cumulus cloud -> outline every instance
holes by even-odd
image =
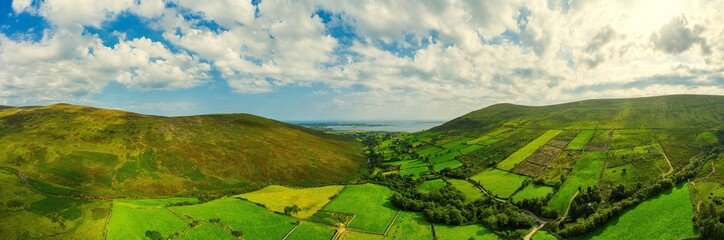
[[[674,17],[671,21],[661,27],[659,31],[652,33],[651,40],[656,48],[667,53],[674,54],[679,54],[691,48],[695,44],[700,44],[703,53],[706,54],[712,53],[705,39],[699,36],[704,29],[701,25],[696,25],[691,28],[688,27],[688,21],[683,17]]]
[[[111,80],[137,90],[199,87],[210,81],[210,71],[219,72],[221,84],[226,84],[237,94],[269,93],[290,85],[305,86],[316,85],[331,89],[332,105],[341,111],[396,112],[429,119],[439,113],[452,116],[495,102],[515,102],[525,104],[544,104],[594,97],[616,97],[676,93],[703,93],[724,94],[721,78],[724,61],[724,17],[717,10],[724,8],[724,1],[688,1],[662,2],[653,0],[625,1],[299,1],[264,0],[255,5],[250,1],[125,0],[71,1],[47,0],[34,7],[25,0],[14,0],[13,11],[31,11],[51,23],[42,40],[34,42],[0,37],[0,101],[15,96],[41,96],[61,99],[65,96],[82,96],[100,92]],[[83,31],[84,27],[105,28],[104,24],[125,13],[137,15],[151,28],[161,33],[162,39],[146,37],[120,38],[114,46],[103,45],[102,38]],[[700,51],[690,49],[697,44]]]

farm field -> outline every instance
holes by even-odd
[[[329,211],[335,211],[352,214],[357,215],[349,225],[350,229],[351,228],[375,232],[383,233],[396,214],[397,210],[390,201],[393,191],[386,187],[372,184],[365,184],[361,185],[351,185],[346,187],[329,203],[323,209]]]
[[[235,230],[242,232],[244,237],[250,239],[280,239],[288,233],[296,224],[297,220],[288,216],[274,213],[253,203],[235,198],[225,197],[215,200],[200,204],[181,206],[175,206],[167,208],[182,216],[204,222],[209,222],[217,219],[220,224],[230,227]]]
[[[364,233],[360,232],[352,231],[345,231],[347,232],[343,233],[341,238],[339,239],[346,240],[379,240],[386,239],[381,235]]]
[[[565,150],[572,150],[576,151],[583,150],[588,143],[594,136],[596,132],[596,130],[581,130],[576,136],[568,145]]]
[[[441,163],[437,163],[433,165],[433,169],[436,171],[439,171],[444,169],[447,168],[454,169],[462,166],[464,165],[460,162],[456,160],[452,160],[450,161],[443,162]]]
[[[302,210],[293,216],[303,219],[306,219],[315,213],[331,200],[329,199],[339,193],[345,186],[337,185],[313,188],[292,188],[274,185],[271,185],[260,190],[253,192],[237,195],[236,197],[243,198],[255,203],[259,203],[264,205],[270,210],[283,213],[285,207],[296,205]]]
[[[414,212],[402,211],[395,223],[391,228],[388,233],[386,239],[433,239],[432,229],[430,223],[425,220],[423,214]]]
[[[320,239],[331,239],[335,232],[335,230],[333,227],[305,221],[300,223],[300,224],[294,231],[290,233],[287,239],[290,240],[297,240]]]
[[[498,240],[502,238],[495,234],[491,231],[483,226],[479,224],[474,224],[463,226],[457,226],[441,225],[438,224],[434,225],[436,236],[441,240],[456,240],[465,239],[488,240]]]
[[[164,199],[154,199],[128,200],[120,199],[113,201],[113,205],[112,214],[107,227],[107,239],[142,239],[145,235],[146,231],[157,231],[164,237],[168,237],[175,233],[179,233],[187,228],[188,222],[176,215],[166,207],[171,204],[185,202],[193,203],[198,201],[196,198],[168,198]],[[156,219],[153,221],[148,221],[148,219]]]
[[[465,180],[453,179],[449,179],[448,181],[458,190],[462,192],[465,196],[466,198],[466,202],[471,202],[479,198],[485,197],[485,196],[480,190],[480,189],[471,183]]]
[[[559,239],[552,234],[547,231],[543,230],[538,230],[531,238],[531,240],[557,240]]]
[[[554,190],[551,186],[539,185],[531,183],[511,197],[511,200],[515,202],[525,200],[523,199],[528,199],[545,198],[549,194],[554,192]]]
[[[222,227],[211,223],[203,223],[191,229],[185,234],[180,235],[177,239],[187,240],[206,239],[231,240],[237,239],[231,235],[231,233]]]
[[[509,198],[523,183],[528,177],[496,169],[491,169],[477,174],[471,177],[472,180],[480,183],[483,187],[491,192],[491,194],[497,195],[502,198]]]
[[[555,209],[560,213],[564,213],[571,198],[579,188],[584,188],[595,185],[598,181],[602,166],[603,166],[605,157],[605,151],[588,151],[583,153],[570,174],[567,180],[563,184],[559,190],[548,203],[548,206]]]
[[[504,170],[512,170],[519,163],[523,161],[534,153],[534,152],[556,136],[563,131],[561,130],[548,130],[548,131],[523,147],[502,161],[503,162],[498,163],[497,167]]]
[[[487,140],[491,138],[499,135],[503,133],[511,130],[510,128],[502,127],[501,127],[483,135],[475,139],[465,142],[469,145],[471,145],[478,144]]]
[[[485,146],[481,145],[476,144],[474,145],[470,145],[460,150],[461,154],[467,154],[471,152],[475,151],[484,147]]]
[[[427,163],[421,161],[416,159],[410,160],[404,160],[392,162],[386,162],[385,165],[392,166],[399,166],[399,174],[403,176],[417,176],[431,173],[430,172]]]
[[[693,213],[692,203],[689,196],[689,189],[687,184],[683,184],[645,201],[632,209],[613,219],[606,225],[598,230],[578,239],[646,239],[652,236],[656,236],[661,239],[683,239],[696,236],[698,235],[691,220]]]
[[[547,169],[542,173],[540,177],[547,183],[552,185],[560,183],[561,176],[566,176],[572,170],[575,163],[579,160],[581,153],[580,151],[562,151],[554,160],[550,162]]]
[[[429,180],[423,183],[418,189],[419,192],[423,193],[427,193],[438,190],[446,186],[447,184],[444,180],[440,179],[436,179],[432,180]]]

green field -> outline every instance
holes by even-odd
[[[485,197],[484,196],[484,195],[480,190],[480,189],[471,183],[465,180],[453,179],[449,179],[448,181],[458,190],[462,192],[465,196],[466,198],[466,202],[471,202],[479,198]]]
[[[189,240],[202,239],[220,239],[218,240],[224,239],[231,240],[236,239],[231,234],[231,233],[222,227],[214,224],[208,223],[203,223],[191,229],[185,234],[180,235],[177,239]]]
[[[602,166],[603,166],[606,154],[606,151],[587,151],[583,153],[570,174],[559,190],[548,203],[548,206],[554,208],[560,213],[564,213],[571,198],[579,188],[584,188],[595,185],[598,181]]]
[[[335,232],[335,229],[332,227],[310,222],[303,222],[286,238],[289,240],[297,240],[320,239],[331,239]]]
[[[468,145],[472,145],[480,143],[485,141],[491,138],[507,131],[511,130],[510,128],[502,127],[497,129],[496,129],[477,138],[466,142]]]
[[[192,219],[198,220],[202,222],[208,222],[212,219],[219,219],[220,224],[228,226],[237,231],[241,231],[244,237],[248,239],[280,239],[288,233],[296,224],[297,220],[291,217],[275,213],[250,202],[234,198],[225,197],[205,203],[193,205],[168,207],[173,211],[183,216],[187,216]]]
[[[349,225],[350,228],[383,233],[396,214],[397,210],[390,201],[393,191],[386,187],[372,184],[365,184],[361,185],[352,185],[345,187],[338,196],[322,209],[329,211],[335,211],[357,215]]]
[[[654,236],[659,239],[682,239],[699,236],[692,221],[693,211],[692,203],[689,196],[688,184],[682,184],[657,196],[647,200],[638,205],[634,208],[625,212],[621,215],[610,220],[607,225],[579,239],[649,239]]]
[[[460,161],[454,160],[450,160],[452,161],[443,162],[434,164],[433,166],[433,170],[438,171],[442,170],[446,168],[454,169],[463,166],[463,165]]]
[[[492,169],[477,174],[471,177],[472,180],[480,183],[482,186],[493,194],[498,196],[502,198],[507,198],[511,196],[523,183],[528,177],[504,171],[496,169]]]
[[[144,237],[146,231],[156,231],[160,232],[162,236],[167,237],[174,233],[179,232],[187,228],[188,222],[176,215],[165,206],[176,203],[185,202],[197,202],[196,198],[167,198],[165,199],[154,199],[130,200],[118,199],[113,202],[112,214],[108,224],[107,239],[140,239]],[[148,219],[155,219],[149,222]]]
[[[535,152],[539,148],[544,145],[553,138],[560,133],[564,131],[560,130],[548,130],[548,131],[512,154],[504,160],[502,162],[498,163],[497,167],[504,170],[512,170],[518,164],[523,161]]]
[[[447,185],[447,184],[444,180],[440,179],[434,179],[436,180],[431,180],[427,181],[420,185],[418,189],[419,192],[423,193],[427,193],[435,191],[440,189]]]
[[[417,153],[421,156],[425,156],[434,154],[439,152],[445,150],[436,146],[428,146],[418,150]]]
[[[558,240],[558,238],[552,234],[547,231],[543,230],[538,230],[531,238],[531,240]]]
[[[531,183],[511,197],[511,200],[515,202],[525,200],[523,199],[528,199],[545,198],[549,194],[554,192],[554,190],[551,186],[539,185]]]
[[[325,204],[329,202],[331,198],[340,192],[345,187],[337,185],[313,188],[290,188],[276,185],[272,185],[260,190],[253,192],[237,195],[236,197],[244,198],[252,202],[263,204],[270,210],[283,213],[286,206],[296,205],[302,210],[294,216],[302,219],[306,219],[322,208]]]
[[[467,154],[474,151],[484,147],[483,145],[479,145],[475,144],[477,145],[470,145],[464,148],[460,149],[460,152],[463,154]]]
[[[399,216],[395,223],[389,231],[386,239],[433,239],[432,229],[430,223],[425,220],[423,214],[419,213],[403,211]]]
[[[410,160],[404,160],[392,162],[386,162],[385,165],[395,166],[399,166],[400,170],[399,169],[399,174],[403,176],[417,176],[431,173],[430,172],[427,163],[421,161],[416,159]]]
[[[434,225],[436,235],[439,240],[466,240],[470,239],[481,240],[497,240],[502,238],[495,234],[491,231],[483,226],[479,224],[475,224],[463,226],[459,226],[439,225]]]
[[[583,150],[588,142],[591,140],[596,132],[596,130],[581,130],[571,142],[567,145],[566,150]]]

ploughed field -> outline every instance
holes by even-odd
[[[528,234],[533,239],[649,239],[652,235],[664,240],[713,236],[724,211],[724,135],[723,102],[721,97],[669,96],[665,97],[622,100],[596,100],[542,107],[531,107],[503,104],[473,112],[430,130],[416,133],[365,133],[356,135],[366,146],[361,149],[368,161],[367,168],[352,169],[359,154],[350,152],[350,146],[362,146],[347,139],[311,133],[264,120],[254,120],[323,141],[325,148],[309,150],[305,156],[293,155],[308,162],[307,172],[291,171],[301,176],[300,181],[291,185],[287,176],[274,181],[274,175],[286,172],[278,166],[294,166],[298,163],[278,162],[264,167],[264,181],[255,181],[246,171],[215,169],[188,169],[187,162],[174,166],[168,155],[163,162],[154,161],[164,151],[145,151],[123,156],[100,147],[51,152],[45,147],[34,153],[32,144],[2,146],[7,159],[0,168],[0,239],[493,239],[522,238]],[[20,138],[19,127],[3,120],[1,141],[8,143]],[[66,106],[40,110],[65,114],[69,111],[98,111]],[[334,173],[319,173],[336,161],[343,165],[330,167]],[[10,118],[16,122],[38,124],[31,119]],[[258,168],[262,166],[220,166],[216,168]],[[165,194],[145,194],[155,189],[165,189]],[[77,148],[80,143],[64,142],[67,146]],[[190,136],[166,136],[175,139],[186,139]],[[325,153],[340,148],[343,153]],[[221,188],[212,187],[213,183],[222,184]],[[229,143],[218,139],[220,145]]]

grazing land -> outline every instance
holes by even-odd
[[[108,224],[108,228],[107,239],[141,239],[145,237],[146,231],[157,231],[164,237],[168,237],[175,233],[179,233],[187,228],[188,222],[175,214],[165,206],[183,202],[193,203],[198,201],[194,198],[167,198],[165,199],[124,200],[123,199],[115,200],[113,204],[112,214]],[[154,219],[154,221],[148,221],[148,219]]]
[[[423,183],[418,189],[419,192],[423,193],[427,193],[438,190],[442,188],[448,184],[443,180],[441,179],[436,179],[434,180],[430,180]]]
[[[507,198],[517,191],[523,183],[528,178],[524,176],[500,170],[496,169],[490,169],[492,170],[485,171],[475,175],[471,179],[481,184],[484,188],[488,190],[493,194],[498,196],[502,198]]]
[[[319,224],[311,222],[301,222],[299,226],[290,233],[287,239],[290,240],[297,240],[320,239],[331,239],[335,232],[335,230],[333,227]]]
[[[649,238],[654,234],[661,239],[684,239],[697,236],[698,234],[691,219],[693,215],[692,203],[689,196],[689,189],[687,184],[682,184],[657,196],[643,202],[634,208],[613,219],[606,225],[596,231],[580,239],[645,239]]]
[[[293,216],[303,219],[309,218],[311,216],[329,202],[331,198],[339,193],[345,186],[329,186],[313,188],[290,188],[276,185],[272,185],[260,190],[235,196],[243,198],[255,203],[263,204],[270,210],[283,213],[285,208],[296,204],[300,209],[300,211]]]
[[[533,154],[534,152],[556,136],[563,131],[561,130],[549,130],[525,146],[517,151],[501,162],[496,166],[499,168],[505,170],[512,170],[516,165],[524,160]]]
[[[576,164],[567,180],[563,184],[559,190],[548,203],[549,206],[555,209],[560,213],[566,212],[565,211],[571,198],[579,188],[584,189],[590,186],[593,186],[597,184],[602,167],[604,163],[605,155],[605,151],[587,151],[582,154],[580,159]]]
[[[372,184],[365,184],[361,185],[351,185],[346,187],[327,205],[323,209],[329,211],[335,211],[357,215],[349,225],[350,229],[351,228],[380,233],[383,233],[396,214],[397,210],[390,201],[393,191],[386,187]]]
[[[583,150],[588,143],[594,136],[596,132],[595,130],[581,130],[576,136],[568,145],[565,150],[572,150],[576,151]]]
[[[434,226],[437,238],[441,240],[475,239],[478,240],[496,240],[503,239],[491,231],[483,226],[479,224],[471,224],[473,225],[460,226],[438,225]]]
[[[390,230],[387,235],[386,239],[433,239],[432,228],[430,223],[425,220],[423,214],[419,213],[403,211],[399,216],[395,223]]]
[[[515,202],[524,200],[525,199],[531,199],[544,198],[548,195],[554,193],[554,189],[553,187],[531,183],[511,197],[511,200]]]
[[[458,190],[462,192],[465,196],[466,198],[466,202],[470,202],[477,199],[484,197],[484,195],[478,187],[469,182],[465,180],[453,179],[449,179],[448,181]]]

